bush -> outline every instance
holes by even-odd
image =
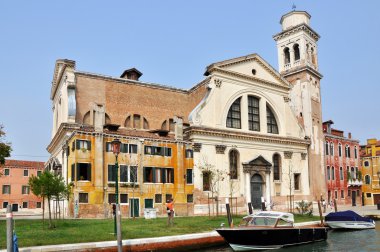
[[[312,202],[308,202],[303,200],[301,201],[296,203],[297,206],[296,207],[297,211],[302,215],[306,214],[308,215],[312,215],[313,211],[312,204]]]

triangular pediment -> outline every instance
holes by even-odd
[[[266,167],[271,166],[273,165],[263,157],[261,155],[253,159],[252,160],[245,163],[243,163],[243,165],[258,166],[262,166]]]
[[[240,57],[211,64],[207,68],[205,75],[207,75],[215,71],[222,71],[227,74],[229,73],[235,75],[235,76],[239,75],[243,77],[255,79],[265,81],[279,86],[285,88],[290,88],[289,82],[284,79],[273,67],[257,54],[251,54],[249,55]]]

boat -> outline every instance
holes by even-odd
[[[366,217],[363,217],[355,212],[350,210],[346,210],[348,211],[342,211],[334,212],[330,213],[325,216],[325,223],[330,227],[333,229],[347,229],[356,230],[367,229],[371,229],[375,228],[375,224],[374,220],[371,219]]]
[[[294,225],[294,216],[290,213],[271,211],[261,211],[247,216],[243,218],[242,224],[237,227],[223,228],[215,229],[221,235],[234,251],[258,250],[277,249],[288,246],[304,244],[309,243],[326,240],[327,238],[328,227],[321,226],[317,225],[297,226]]]

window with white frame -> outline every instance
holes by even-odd
[[[267,131],[268,133],[277,134],[279,133],[276,119],[274,114],[272,110],[268,104],[267,104],[266,108],[267,114]]]
[[[4,176],[9,176],[10,174],[10,169],[6,168],[4,170]]]
[[[24,177],[28,177],[29,175],[29,170],[28,169],[24,169],[23,174]]]
[[[344,180],[343,168],[341,166],[339,170],[340,174],[340,180]]]
[[[327,173],[326,171],[327,176],[327,180],[330,180],[330,168],[331,167],[327,166]]]
[[[29,186],[27,186],[23,185],[22,188],[22,194],[26,194],[25,195],[29,194],[30,190]]]
[[[338,152],[340,158],[342,155],[342,145],[340,142],[338,145]]]
[[[334,154],[334,143],[332,142],[330,142],[330,155],[333,156]]]
[[[355,146],[354,149],[354,158],[357,159],[358,157],[358,153],[357,146]]]
[[[241,109],[240,105],[241,97],[240,97],[234,101],[229,110],[227,116],[226,127],[228,128],[232,128],[241,129]]]
[[[11,194],[11,186],[9,185],[3,185],[2,188],[2,194]]]
[[[371,180],[369,175],[365,175],[365,184],[369,185],[370,184],[370,180]]]
[[[329,144],[327,140],[325,143],[325,155],[329,155]]]
[[[88,203],[88,193],[79,193],[79,203]]]

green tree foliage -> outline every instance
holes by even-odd
[[[312,204],[312,202],[310,202],[302,200],[302,201],[296,203],[297,206],[296,207],[297,211],[302,215],[306,214],[308,215],[312,215],[313,211]]]
[[[49,219],[49,228],[55,227],[52,222],[51,213],[51,202],[54,197],[58,201],[63,198],[67,199],[70,195],[71,191],[71,185],[66,185],[63,178],[60,175],[54,174],[46,170],[39,176],[32,175],[29,179],[29,185],[33,194],[43,198],[43,200],[47,199],[48,203]]]
[[[12,150],[11,145],[9,142],[5,142],[5,135],[6,135],[3,129],[4,128],[3,125],[0,124],[0,165],[2,165],[5,163],[5,159],[6,157],[10,157],[10,154]]]

